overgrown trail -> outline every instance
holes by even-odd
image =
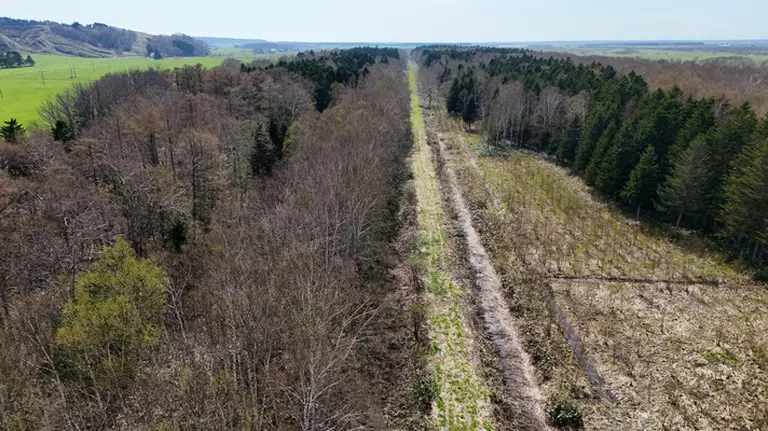
[[[438,180],[427,139],[424,122],[419,104],[415,74],[415,65],[411,62],[409,77],[411,96],[411,116],[414,138],[414,150],[411,160],[417,201],[418,247],[412,258],[420,264],[420,279],[424,289],[425,312],[431,348],[429,360],[434,378],[432,415],[434,428],[442,430],[492,430],[492,409],[487,385],[478,375],[475,358],[477,349],[466,314],[461,305],[469,293],[467,289],[454,281],[454,274],[451,266],[449,242],[445,227],[446,218]]]
[[[498,349],[504,374],[507,391],[520,408],[520,413],[514,423],[516,429],[532,430],[539,429],[547,429],[542,406],[543,402],[541,393],[536,382],[535,370],[527,353],[523,347],[514,319],[507,306],[500,280],[472,222],[472,216],[463,197],[454,171],[450,162],[450,156],[444,147],[444,143],[440,141],[440,154],[445,160],[444,171],[451,194],[452,205],[458,217],[467,242],[469,258],[476,281],[479,297],[479,302],[486,331]]]
[[[444,167],[448,193],[447,199],[451,204],[460,221],[460,228],[467,242],[468,256],[477,287],[477,301],[485,332],[493,342],[499,355],[507,393],[518,409],[512,424],[513,429],[524,430],[543,430],[547,428],[542,406],[542,397],[536,382],[535,372],[530,360],[522,345],[515,323],[504,298],[500,281],[472,223],[471,215],[463,198],[455,174],[448,162]],[[435,244],[435,233],[442,234],[444,215],[438,214],[442,201],[427,139],[424,122],[418,102],[414,65],[412,63],[410,77],[412,96],[412,118],[416,143],[413,164],[418,200],[420,230],[427,229],[422,235],[427,241],[425,245]],[[458,325],[453,327],[461,330],[460,336],[454,340],[446,338],[441,322],[444,317],[456,316],[456,312],[445,312],[457,308],[460,297],[471,293],[458,288],[453,282],[440,282],[443,291],[431,291],[430,284],[435,284],[433,280],[427,279],[427,294],[433,293],[429,315],[432,341],[438,349],[447,348],[449,355],[439,359],[438,374],[444,374],[453,364],[470,364],[469,357],[457,358],[454,354],[471,355],[471,349],[456,350],[451,344],[457,342],[472,344],[471,336]],[[438,247],[426,248],[429,274],[451,273],[450,262],[433,257],[436,250],[446,253],[441,237],[437,242]],[[462,403],[472,403],[487,404],[487,400],[473,397],[464,400],[461,393],[451,393],[459,387],[441,385],[437,397]],[[438,410],[445,403],[438,400]],[[441,148],[441,157],[447,155]]]

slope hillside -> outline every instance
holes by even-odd
[[[69,25],[46,21],[19,20],[10,18],[0,18],[0,51],[17,51],[28,54],[59,54],[93,58],[133,55],[163,57],[205,56],[209,53],[208,45],[187,35],[157,36],[113,27],[98,23],[83,25],[76,23]]]

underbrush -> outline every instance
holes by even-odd
[[[593,197],[586,186],[564,170],[536,156],[519,152],[504,154],[483,151],[480,140],[444,122],[441,127],[448,132],[449,147],[460,161],[459,175],[483,240],[504,282],[510,307],[520,319],[527,349],[535,363],[544,392],[553,400],[549,410],[551,424],[566,429],[578,428],[580,420],[590,429],[762,429],[768,425],[768,416],[761,407],[767,400],[768,374],[764,360],[768,341],[768,294],[763,287],[751,285],[750,275],[728,265],[726,257],[696,242],[696,237],[687,237],[685,247],[656,231],[629,219]],[[584,362],[575,358],[555,320],[549,301],[555,303],[580,339],[586,361],[592,364],[616,402],[602,400],[594,384],[586,383]],[[491,195],[498,197],[499,209],[495,208]]]

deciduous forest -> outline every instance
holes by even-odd
[[[768,429],[768,361],[768,117],[760,68],[726,63],[670,63],[537,52],[526,49],[437,45],[406,51],[384,46],[313,50],[251,61],[228,58],[216,67],[192,66],[114,72],[93,81],[74,82],[39,105],[41,124],[9,117],[0,130],[0,430],[527,430],[640,430]],[[10,21],[17,26],[51,27],[94,46],[126,51],[141,40],[141,56],[192,55],[209,46],[187,36],[153,37],[105,27]],[[12,52],[5,57],[13,67],[26,62]]]
[[[245,72],[237,65],[206,69],[191,67],[170,72],[150,71],[114,74],[60,95],[43,109],[54,130],[34,132],[2,147],[2,162],[0,317],[0,370],[0,415],[3,429],[349,429],[377,420],[383,410],[376,362],[387,358],[370,357],[372,323],[385,319],[381,303],[387,292],[388,244],[395,234],[401,185],[406,177],[405,159],[409,149],[408,95],[403,66],[394,53],[371,49],[337,53],[327,61],[303,60]],[[295,72],[320,66],[341,72],[318,85]],[[321,97],[316,89],[334,83]]]

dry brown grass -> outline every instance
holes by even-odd
[[[628,219],[592,196],[586,186],[558,167],[532,155],[516,153],[505,156],[479,156],[483,151],[473,136],[464,134],[443,117],[434,122],[448,134],[465,196],[474,210],[475,223],[505,285],[509,306],[521,321],[527,349],[533,358],[544,393],[552,401],[565,399],[576,403],[584,415],[587,429],[615,430],[766,429],[768,422],[765,406],[768,401],[768,293],[763,286],[748,285],[749,275],[726,264],[723,257],[712,251],[700,239],[688,237],[683,245],[666,239],[662,234]],[[583,344],[583,359],[576,356],[553,321],[551,300],[557,304]],[[600,401],[595,387],[585,378],[584,362],[593,363],[608,392],[618,398],[616,403]],[[488,190],[499,199],[499,209],[494,207]],[[637,279],[633,282],[619,282],[615,279]],[[475,156],[479,170],[471,164]]]

